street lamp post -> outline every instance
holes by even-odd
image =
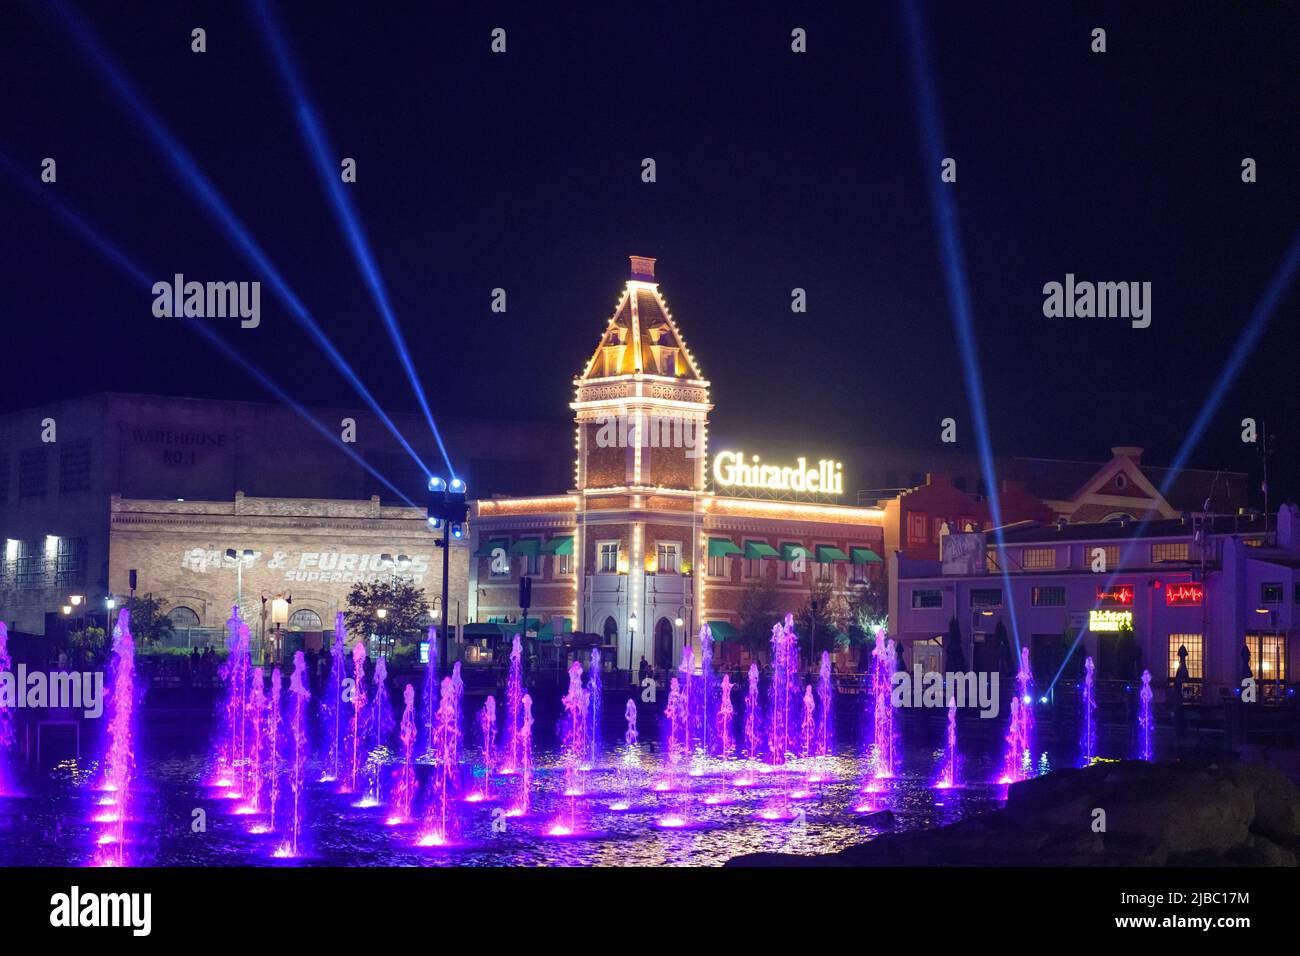
[[[443,550],[442,573],[442,599],[443,621],[439,629],[439,661],[447,662],[447,609],[449,605],[449,582],[450,544],[452,539],[459,540],[464,536],[464,526],[468,516],[468,507],[466,499],[467,487],[463,479],[453,477],[449,483],[443,478],[434,476],[429,478],[428,491],[427,523],[431,529],[442,532],[442,537],[434,543]]]
[[[635,667],[634,663],[635,645],[635,635],[637,623],[637,616],[635,611],[631,611],[629,615],[628,629],[629,633],[629,678],[634,684]]]
[[[252,562],[255,553],[250,549],[245,549],[241,552],[229,547],[225,553],[225,560],[235,564],[237,571],[237,586],[236,605],[239,606],[242,614],[242,573],[244,565]]]

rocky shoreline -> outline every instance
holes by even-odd
[[[1010,786],[1005,808],[938,829],[886,834],[836,853],[810,856],[772,853],[748,854],[728,861],[732,866],[1296,866],[1300,849],[1300,789],[1277,769],[1253,764],[1190,764],[1124,761],[1099,763],[1085,769],[1068,769]]]

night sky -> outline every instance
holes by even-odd
[[[635,254],[657,256],[660,287],[714,391],[714,427],[733,435],[801,441],[816,455],[843,443],[935,448],[945,416],[959,421],[960,450],[975,450],[926,178],[939,176],[938,158],[922,154],[902,21],[894,4],[333,4],[278,5],[279,16],[338,158],[356,157],[359,182],[349,186],[435,414],[568,419],[572,379],[593,351]],[[1300,8],[1294,3],[931,3],[925,8],[948,148],[958,162],[957,202],[994,452],[1103,461],[1112,445],[1141,444],[1154,465],[1170,462],[1300,224]],[[76,4],[74,14],[88,23],[235,210],[386,408],[413,411],[417,406],[296,124],[289,95],[247,8],[239,3]],[[205,321],[304,404],[359,405],[355,394],[263,283],[262,326],[242,331],[234,319],[155,319],[150,289],[137,287],[0,171],[0,412],[105,389],[258,400],[270,397],[185,327]],[[0,150],[41,189],[54,193],[96,224],[155,279],[259,280],[44,4],[0,6]],[[1189,464],[1258,473],[1257,453],[1240,441],[1240,419],[1265,419],[1278,444],[1271,503],[1300,494],[1300,401],[1296,381],[1299,294],[1293,284]],[[1124,318],[1044,318],[1042,285],[1071,273],[1088,280],[1152,282],[1152,326],[1134,330]],[[56,157],[59,182],[38,184],[42,157]],[[791,288],[807,289],[808,314],[790,313]],[[509,296],[506,315],[492,314],[489,294],[502,286]],[[190,29],[207,29],[208,53],[190,52]],[[492,27],[507,29],[507,53],[488,50]],[[1093,27],[1107,29],[1108,53],[1088,50]],[[1240,181],[1242,157],[1258,160],[1258,183]],[[808,54],[790,52],[790,30],[803,27]],[[641,182],[641,159],[653,157],[658,182]]]

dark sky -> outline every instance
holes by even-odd
[[[933,447],[942,417],[956,417],[965,450],[974,442],[925,180],[939,170],[921,148],[899,13],[893,4],[617,4],[572,5],[336,4],[316,0],[277,7],[337,155],[358,159],[359,183],[349,186],[435,413],[567,418],[572,379],[594,347],[634,253],[658,257],[661,288],[714,389],[714,425],[730,434],[806,439],[813,454],[843,443]],[[1142,444],[1155,464],[1171,460],[1300,223],[1300,8],[1294,3],[1059,3],[929,4],[926,14],[949,148],[958,161],[957,201],[995,453],[1098,459],[1114,444]],[[290,99],[243,4],[224,3],[80,4],[75,7],[200,164],[385,407],[413,410],[414,400],[295,123]],[[264,284],[261,328],[241,331],[232,320],[155,319],[150,292],[131,284],[5,175],[0,175],[1,411],[103,389],[262,399],[267,393],[184,327],[205,320],[304,403],[356,404],[355,395]],[[36,179],[43,156],[58,159],[57,195],[95,222],[156,279],[249,280],[264,278],[235,252],[55,16],[39,4],[0,7],[0,150]],[[1243,416],[1265,419],[1278,440],[1273,493],[1300,494],[1300,408],[1296,380],[1298,290],[1291,287],[1190,464],[1257,472],[1258,456],[1238,439]],[[1152,327],[1138,331],[1121,319],[1044,319],[1042,286],[1070,272],[1085,280],[1152,282]],[[489,30],[507,28],[508,53],[489,53]],[[807,289],[808,314],[791,315],[790,289]],[[1089,52],[1091,28],[1108,30],[1108,53]],[[790,53],[790,30],[807,29],[809,53]],[[489,312],[491,288],[508,291],[506,315]],[[190,53],[192,27],[207,29],[208,53]],[[1241,183],[1240,161],[1257,159],[1259,183]],[[640,182],[641,158],[656,159],[658,183]]]

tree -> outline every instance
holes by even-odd
[[[172,637],[174,633],[173,623],[167,612],[168,600],[160,598],[155,598],[151,593],[146,595],[129,597],[124,605],[129,614],[129,628],[136,641],[146,646],[157,644]],[[110,624],[116,627],[115,617]]]
[[[848,632],[852,642],[874,644],[874,636],[877,628],[886,626],[888,621],[887,598],[883,585],[877,581],[869,581],[855,584],[847,595]]]
[[[764,580],[751,583],[742,593],[738,604],[739,628],[739,640],[752,654],[769,646],[773,626],[779,622],[783,610],[780,597],[774,584],[769,581]]]
[[[424,591],[405,581],[393,582],[356,583],[349,593],[344,618],[348,633],[361,640],[373,633],[385,643],[408,639],[413,635],[421,634],[426,626],[429,609]]]
[[[68,633],[68,654],[69,662],[73,668],[83,670],[94,670],[102,668],[108,656],[108,646],[104,629],[96,627],[86,627],[86,628]]]
[[[846,608],[843,599],[835,593],[832,581],[814,581],[810,585],[808,599],[795,614],[796,630],[801,636],[809,639],[810,653],[810,663],[815,663],[823,650],[834,651],[837,633],[846,614]]]

